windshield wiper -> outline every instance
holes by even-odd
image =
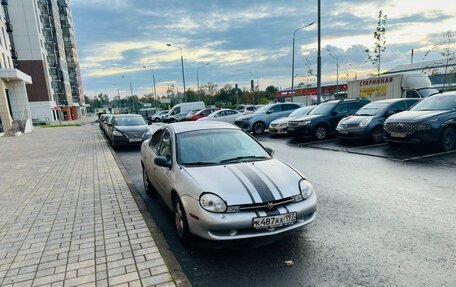
[[[240,156],[238,157],[227,159],[220,161],[220,163],[224,163],[235,162],[240,161],[246,159],[258,160],[265,159],[269,159],[269,157],[263,156]]]
[[[182,165],[189,166],[199,166],[212,165],[216,165],[219,163],[215,162],[211,162],[200,161],[196,162],[192,162],[186,163],[182,163]]]
[[[373,115],[367,114],[355,114],[355,116],[371,116]]]

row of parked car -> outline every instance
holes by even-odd
[[[385,140],[392,145],[403,143],[434,144],[444,151],[456,149],[456,92],[449,92],[434,95],[421,100],[416,98],[408,98],[390,99],[372,102],[366,99],[349,99],[328,101],[317,106],[297,107],[290,103],[278,103],[266,106],[253,114],[241,117],[236,120],[235,124],[245,130],[258,134],[263,133],[267,125],[271,134],[288,134],[298,138],[313,138],[317,140],[323,140],[334,134],[341,140],[360,140],[378,143]]]

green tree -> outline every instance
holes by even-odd
[[[381,54],[386,51],[386,39],[385,35],[386,31],[385,24],[386,24],[387,16],[381,9],[378,13],[378,20],[376,29],[373,35],[375,42],[373,49],[366,49],[367,55],[368,53],[367,60],[376,67],[377,71],[377,75],[380,76],[381,66]]]

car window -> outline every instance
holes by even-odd
[[[179,114],[181,110],[180,106],[179,108],[178,106],[177,108],[175,108],[171,114],[172,115]]]
[[[226,111],[222,111],[218,113],[217,116],[217,117],[221,117],[226,115]]]
[[[348,108],[346,104],[340,104],[342,105],[338,105],[334,110],[335,113],[336,111],[339,115],[343,114],[347,114],[348,112]]]
[[[403,101],[400,101],[393,104],[388,108],[387,112],[392,112],[397,113],[405,110],[406,109],[405,105]]]
[[[418,102],[420,100],[418,99],[409,99],[405,101],[406,109],[408,109]]]
[[[160,149],[158,155],[166,157],[169,160],[171,160],[171,154],[172,156],[171,149],[171,136],[169,131],[167,130],[165,130],[163,134],[163,136],[161,140]]]
[[[299,105],[293,104],[286,104],[282,105],[282,111],[287,111],[296,109],[300,107]]]
[[[406,98],[419,98],[420,96],[416,91],[412,90],[408,90],[407,92],[406,90]]]
[[[163,134],[163,130],[158,130],[160,131],[155,132],[152,137],[149,143],[149,146],[154,153],[157,154],[158,154],[158,150],[160,143],[161,138]]]
[[[236,112],[232,110],[225,111],[226,113],[226,115],[232,115],[236,114]]]
[[[355,114],[359,109],[365,105],[365,102],[353,102],[348,105],[348,113],[351,114]]]
[[[282,110],[281,105],[274,105],[276,106],[272,106],[268,111],[268,112],[272,111],[272,113],[280,112]]]

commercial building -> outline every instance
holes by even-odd
[[[84,114],[84,99],[75,40],[69,0],[21,0],[7,1],[3,0],[1,4],[9,10],[10,23],[17,61],[17,68],[32,77],[33,83],[27,86],[27,92],[30,105],[31,115],[34,121],[55,122],[60,116],[62,120],[73,120]]]

